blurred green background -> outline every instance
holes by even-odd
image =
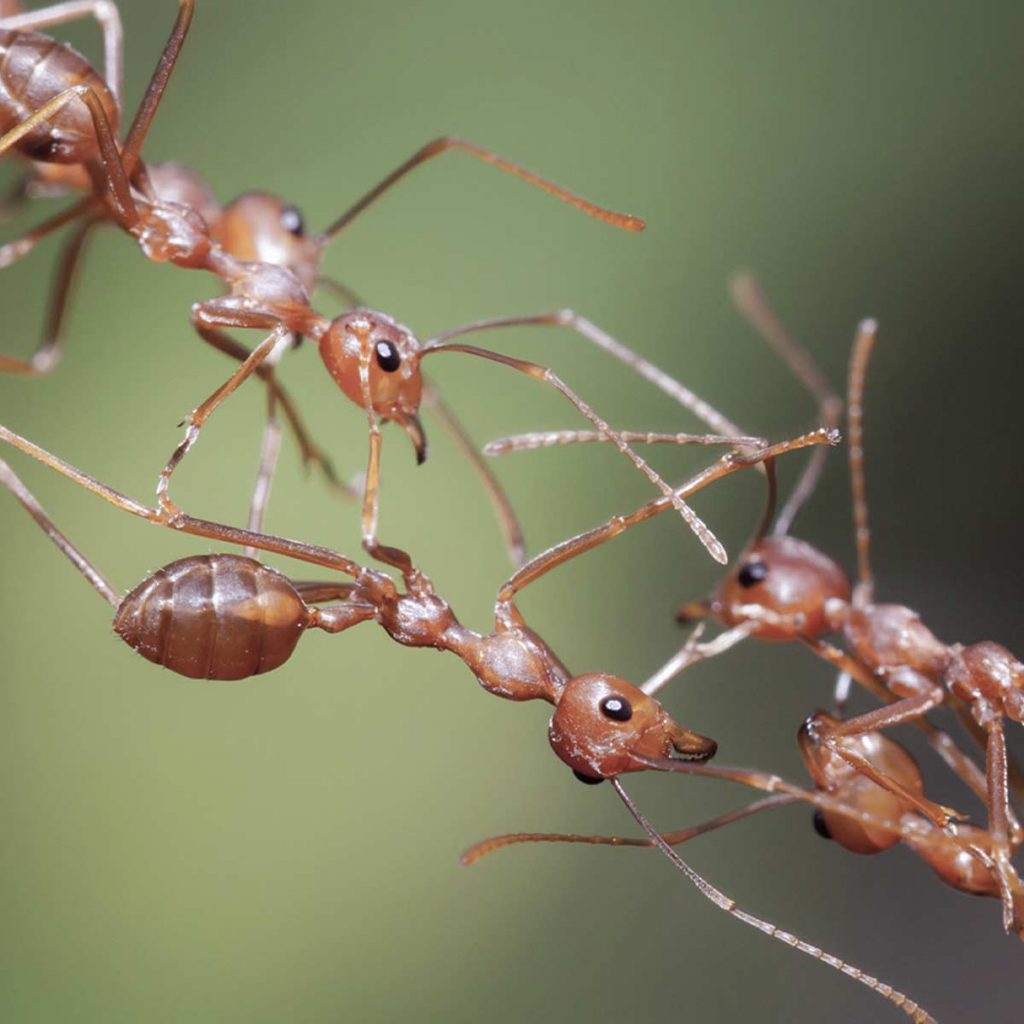
[[[784,437],[811,424],[813,405],[731,307],[725,281],[740,266],[755,269],[782,315],[841,390],[853,325],[867,314],[883,324],[868,391],[868,467],[879,596],[916,606],[946,639],[997,638],[1020,652],[1021,515],[1017,431],[1022,335],[1020,55],[1024,10],[1019,3],[468,3],[204,2],[146,152],[202,168],[222,200],[253,187],[281,192],[321,226],[429,137],[456,131],[591,197],[649,218],[643,236],[620,234],[459,155],[432,163],[365,215],[330,251],[326,269],[424,336],[479,317],[574,307],[681,378],[748,429]],[[464,870],[457,854],[472,841],[502,830],[630,831],[630,821],[607,787],[581,787],[547,749],[546,707],[491,700],[456,660],[399,648],[370,626],[339,637],[311,635],[283,670],[247,683],[192,683],[148,665],[112,638],[107,610],[11,500],[2,500],[0,777],[0,1020],[15,1022],[652,1021],[676,1013],[705,1020],[899,1020],[899,1013],[854,983],[721,915],[651,852],[564,847],[516,848]],[[906,850],[860,859],[817,838],[805,809],[787,809],[691,845],[691,862],[746,907],[903,988],[944,1020],[1019,1021],[1021,948],[1001,933],[998,905],[946,889]],[[67,359],[44,381],[0,380],[1,420],[128,493],[148,501],[183,414],[223,379],[230,366],[189,333],[188,304],[216,292],[214,279],[147,263],[127,238],[105,231],[91,248],[70,320]],[[677,648],[673,608],[711,587],[716,569],[676,517],[664,517],[548,577],[523,598],[526,616],[576,671],[609,670],[640,682]],[[404,437],[386,432],[382,537],[409,548],[468,624],[484,629],[507,566],[483,492],[435,423],[430,461],[416,471]],[[793,739],[802,716],[826,702],[832,675],[803,652],[749,646],[680,680],[664,697],[674,716],[721,742],[721,759],[802,777]],[[613,452],[588,448],[514,456],[498,466],[536,550],[648,498],[652,489]],[[139,524],[20,457],[11,460],[74,540],[125,590],[166,560],[214,548]],[[480,341],[551,365],[616,425],[648,429],[694,428],[669,400],[566,332],[525,330]],[[193,512],[240,522],[255,465],[263,392],[249,385],[218,414],[177,479],[176,499]],[[476,438],[579,422],[558,396],[495,365],[452,357],[429,368]],[[356,553],[358,514],[304,476],[287,441],[267,527]],[[364,420],[332,387],[310,346],[287,358],[282,375],[345,475],[364,466]],[[4,351],[33,348],[57,242],[0,275]],[[676,827],[743,802],[744,792],[660,776],[629,787],[657,824]],[[126,0],[127,96],[139,97],[175,12],[171,1]],[[837,453],[799,532],[852,563],[844,455]],[[735,555],[755,522],[764,491],[754,477],[724,483],[695,502]],[[930,792],[976,814],[980,809],[928,759]],[[700,454],[658,450],[654,462],[672,479],[700,463]],[[97,55],[92,25],[58,33]],[[5,238],[51,209],[40,202]]]

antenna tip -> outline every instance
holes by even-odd
[[[878,321],[874,318],[864,318],[858,326],[858,333],[876,335],[878,331]]]

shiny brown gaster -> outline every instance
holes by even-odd
[[[665,510],[672,502],[663,497],[549,549],[516,572],[497,594],[494,632],[482,635],[462,625],[425,574],[414,568],[407,554],[395,551],[394,558],[409,564],[403,591],[387,576],[325,549],[180,515],[174,527],[182,532],[281,554],[348,574],[353,583],[295,585],[276,572],[267,584],[275,614],[237,614],[230,601],[210,602],[211,577],[221,573],[249,592],[251,578],[265,569],[251,560],[232,556],[184,559],[155,574],[119,604],[111,585],[61,534],[6,464],[0,461],[0,478],[78,569],[117,610],[118,621],[136,606],[146,607],[158,591],[170,601],[155,618],[141,613],[139,634],[160,651],[153,659],[179,672],[182,665],[166,656],[167,622],[182,622],[182,630],[199,632],[200,657],[185,662],[192,674],[208,674],[214,665],[220,678],[239,677],[254,661],[229,639],[237,632],[263,631],[276,616],[275,629],[295,630],[278,645],[275,656],[283,662],[301,633],[311,625],[336,632],[372,618],[400,645],[450,651],[460,658],[489,693],[514,701],[543,699],[556,707],[548,729],[552,748],[583,782],[610,780],[618,795],[672,863],[715,905],[738,919],[857,980],[896,1005],[919,1024],[936,1024],[928,1012],[888,985],[742,909],[690,868],[654,831],[621,786],[619,775],[639,771],[697,771],[716,751],[716,743],[677,724],[655,699],[621,678],[602,672],[573,676],[551,648],[526,623],[516,605],[517,593],[552,569]],[[830,431],[822,431],[750,453],[729,452],[675,490],[682,499],[732,472],[810,445],[836,442]],[[163,523],[161,514],[102,484],[30,442],[0,426],[1,438],[120,508],[156,524]],[[164,586],[167,576],[196,576],[201,585],[174,589]],[[227,640],[234,656],[220,659],[209,637]],[[340,600],[340,604],[314,609],[313,602]],[[148,647],[121,633],[149,658]],[[730,779],[730,769],[706,771]],[[828,797],[815,798],[827,807]]]
[[[515,324],[568,326],[587,338],[591,324],[563,313],[488,321],[453,330],[426,346],[387,315],[366,310],[331,320],[313,310],[308,295],[316,284],[327,284],[351,303],[353,295],[319,274],[324,248],[365,209],[414,169],[445,152],[460,151],[516,176],[609,225],[632,231],[642,230],[643,220],[602,208],[473,143],[449,136],[428,142],[319,234],[309,235],[297,210],[264,193],[249,193],[222,210],[203,179],[178,164],[146,166],[140,152],[191,23],[195,0],[179,0],[179,16],[123,144],[118,140],[121,27],[112,3],[85,0],[0,18],[0,58],[9,57],[5,93],[19,101],[0,105],[0,155],[15,150],[35,162],[26,195],[38,184],[87,193],[84,199],[0,251],[0,267],[26,254],[39,239],[74,219],[83,218],[65,249],[44,341],[31,360],[0,358],[0,370],[33,375],[51,370],[57,358],[66,302],[87,235],[97,223],[112,222],[134,237],[147,258],[215,274],[228,290],[224,296],[192,306],[192,323],[205,342],[241,362],[240,369],[187,417],[187,432],[159,477],[159,507],[169,522],[179,514],[168,494],[170,476],[197,439],[207,418],[251,373],[262,377],[268,385],[268,422],[249,521],[254,530],[261,525],[278,447],[277,408],[283,409],[306,462],[316,464],[340,487],[331,467],[303,427],[296,410],[275,379],[276,362],[294,339],[308,335],[318,345],[326,367],[345,395],[367,410],[370,450],[362,517],[364,547],[387,563],[389,549],[377,542],[380,420],[395,422],[409,435],[420,461],[426,456],[426,440],[417,415],[422,402],[434,409],[474,464],[496,506],[511,558],[518,564],[523,558],[522,538],[512,510],[492,474],[482,465],[458,424],[420,374],[419,360],[428,351],[459,351],[498,361],[555,387],[668,497],[717,559],[725,553],[708,529],[645,462],[549,369],[465,345],[441,343],[472,331]],[[106,81],[72,50],[34,30],[92,14],[105,26]],[[271,332],[251,353],[223,332],[232,327]]]

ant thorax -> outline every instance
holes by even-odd
[[[935,636],[922,622],[919,615],[907,607],[893,604],[875,604],[863,608],[849,607],[836,611],[833,617],[835,625],[841,629],[855,656],[864,664],[875,670],[906,666],[931,679],[941,678],[949,661],[950,649]]]

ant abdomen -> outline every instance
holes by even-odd
[[[304,630],[311,625],[315,616],[285,576],[249,558],[226,554],[187,557],[164,566],[137,586],[121,601],[114,619],[114,631],[144,658],[189,678],[235,680],[273,670],[289,659]]]
[[[0,136],[25,119],[25,111],[37,110],[72,86],[84,86],[97,97],[112,128],[116,131],[119,115],[116,103],[105,83],[84,58],[69,47],[58,44],[52,38],[31,32],[0,31]],[[99,148],[91,115],[84,103],[73,101],[17,143],[17,149],[29,159],[64,164],[88,163],[99,158]]]

